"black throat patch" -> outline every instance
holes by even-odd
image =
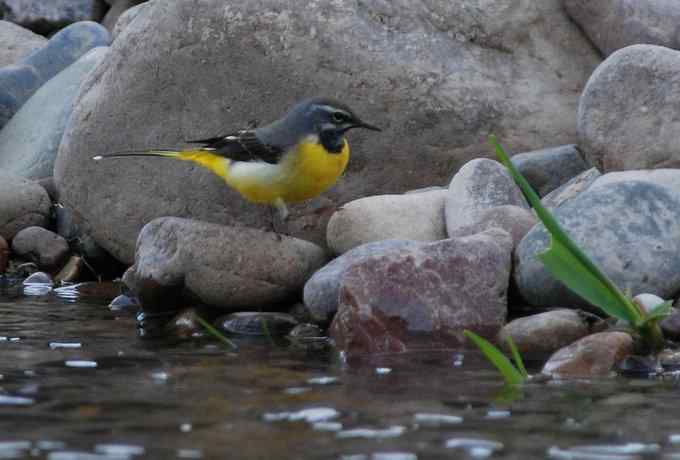
[[[328,152],[336,154],[340,154],[344,146],[344,133],[334,130],[326,130],[321,132],[319,136],[319,140],[321,144]]]

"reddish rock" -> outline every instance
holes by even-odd
[[[9,247],[6,241],[0,235],[0,274],[5,272],[7,268],[9,261]]]
[[[463,329],[467,328],[492,338],[504,323],[507,310],[506,298],[511,262],[512,241],[508,233],[495,228],[482,233],[467,237],[449,239],[366,258],[349,269],[341,281],[338,312],[331,325],[331,335],[339,349],[353,355],[407,351],[415,349],[439,349],[459,346],[464,342]]]
[[[609,375],[615,365],[633,352],[633,339],[629,334],[622,332],[601,332],[585,337],[570,345],[559,350],[553,354],[543,368],[543,373],[564,378],[573,377],[596,377]]]

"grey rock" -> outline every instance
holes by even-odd
[[[575,242],[592,258],[617,286],[632,293],[653,292],[663,298],[670,298],[680,290],[680,265],[677,257],[680,247],[680,170],[648,170],[605,174],[593,182],[588,189],[560,206],[553,213]],[[548,237],[543,225],[537,225],[522,241],[516,251],[515,278],[521,295],[530,303],[537,306],[589,307],[582,300],[553,278],[535,255],[547,247]]]
[[[366,244],[354,248],[346,252],[329,263],[315,273],[306,283],[304,287],[304,303],[308,310],[313,321],[324,325],[330,322],[337,311],[339,290],[342,277],[353,264],[358,263],[369,258],[405,250],[412,250],[420,246],[420,242],[409,240],[385,240]]]
[[[9,241],[22,229],[33,226],[46,226],[49,217],[51,202],[45,190],[34,182],[19,177],[0,174],[0,235]]]
[[[456,174],[451,181],[445,206],[446,226],[449,236],[464,236],[473,233],[482,213],[491,208],[504,205],[513,205],[529,209],[521,191],[516,185],[505,168],[498,162],[488,159],[475,159],[464,165]]]
[[[24,285],[32,285],[30,284],[39,285],[45,285],[51,287],[54,283],[52,278],[49,274],[42,272],[35,272],[26,278],[22,283]]]
[[[309,242],[286,236],[280,236],[254,229],[224,226],[186,219],[168,217],[157,219],[146,225],[140,235],[136,252],[135,264],[126,274],[124,281],[140,298],[145,305],[144,288],[154,282],[158,289],[169,291],[177,287],[183,288],[207,305],[232,310],[237,309],[256,310],[289,301],[300,293],[307,279],[327,261],[323,249]]]
[[[115,41],[117,38],[128,25],[139,16],[146,12],[151,10],[151,5],[154,0],[150,0],[140,4],[129,8],[122,12],[118,18],[112,31],[112,36]],[[129,0],[121,0],[125,2]]]
[[[591,186],[596,179],[602,175],[596,168],[591,168],[578,175],[563,185],[554,190],[541,199],[542,204],[551,211],[577,196]]]
[[[340,290],[338,311],[331,325],[330,332],[338,348],[349,356],[367,354],[398,352],[420,349],[437,349],[459,347],[464,340],[463,329],[470,329],[488,337],[494,337],[504,323],[507,311],[506,297],[510,271],[512,243],[508,233],[498,229],[467,237],[449,239],[431,243],[421,243],[419,248],[372,256],[352,265],[343,278]]]
[[[587,336],[566,347],[559,350],[552,355],[542,369],[542,373],[563,378],[590,377],[600,377],[609,375],[618,363],[633,352],[633,339],[629,334],[622,332],[602,332]]]
[[[327,243],[335,254],[342,254],[355,247],[371,242],[390,239],[406,239],[422,241],[436,241],[447,237],[444,221],[444,205],[447,193],[444,189],[426,192],[397,195],[379,195],[359,199],[346,204],[333,214],[328,222],[327,235]]]
[[[105,27],[111,32],[115,40],[115,35],[114,33],[116,25],[121,16],[128,10],[143,3],[146,0],[118,0],[111,5],[111,8],[107,12],[102,21],[102,25]],[[129,18],[124,19],[129,23]]]
[[[507,348],[507,337],[511,337],[521,353],[550,354],[566,346],[587,335],[591,332],[585,317],[575,310],[563,309],[559,309],[515,319],[504,326],[499,333],[498,342]]]
[[[43,82],[33,66],[22,64],[17,64],[0,68],[0,129],[8,122],[24,103],[40,86]]]
[[[576,146],[572,144],[519,154],[512,157],[512,161],[520,172],[540,196],[544,196],[556,189],[589,168]]]
[[[228,333],[237,335],[269,337],[286,335],[299,323],[294,317],[288,314],[276,312],[236,312],[228,315],[216,321],[220,329]]]
[[[103,5],[98,0],[0,0],[0,12],[5,20],[13,22],[41,34],[46,35],[78,21],[99,21],[103,14]]]
[[[659,45],[671,48],[680,48],[680,35],[678,31],[678,24],[680,20],[680,4],[674,0],[599,0],[595,1],[585,0],[563,0],[565,10],[581,27],[592,41],[605,56],[610,54],[619,49],[633,44],[650,44]]]
[[[670,314],[659,323],[659,325],[665,337],[671,340],[678,341],[680,340],[680,309],[676,308],[673,308]]]
[[[0,131],[0,169],[14,175],[35,179],[52,176],[54,163],[66,124],[69,119],[83,78],[106,57],[109,48],[101,47],[92,50],[46,83],[32,96]]]
[[[515,248],[528,232],[538,223],[538,219],[531,210],[523,207],[512,205],[501,205],[483,210],[479,216],[477,222],[468,226],[458,228],[456,232],[461,235],[472,235],[493,228],[498,228],[504,230],[510,234]]]
[[[47,39],[24,28],[7,21],[0,20],[0,42],[3,45],[0,49],[0,68],[15,63],[29,54],[45,45]]]
[[[272,0],[237,1],[231,0],[154,2],[119,35],[109,58],[84,87],[59,153],[55,178],[66,203],[83,213],[99,243],[122,261],[132,261],[136,238],[142,226],[155,217],[175,215],[226,224],[262,226],[269,220],[269,210],[248,204],[210,173],[183,162],[171,162],[163,167],[152,167],[141,159],[100,166],[89,161],[94,144],[100,152],[150,147],[174,147],[187,139],[214,135],[243,127],[249,119],[268,123],[301,98],[313,95],[339,96],[366,119],[386,128],[383,135],[350,132],[353,155],[346,176],[326,196],[332,208],[364,196],[399,192],[445,182],[459,165],[489,148],[483,138],[492,128],[501,138],[510,140],[514,150],[527,151],[552,142],[563,144],[575,141],[574,111],[583,84],[600,59],[555,0],[517,3],[513,0],[501,0],[488,9],[486,1],[413,3],[409,0],[349,2],[323,0],[307,3]],[[328,216],[316,217],[314,201],[292,207],[289,234],[323,243]],[[116,196],[117,207],[107,203],[110,196]]]
[[[680,166],[680,152],[677,148],[677,142],[675,118],[680,109],[680,52],[659,46],[647,45],[634,45],[615,52],[598,67],[589,80],[581,98],[578,113],[578,123],[579,145],[589,162],[605,173],[610,171],[661,168],[671,168]]]
[[[40,268],[47,269],[53,269],[61,267],[68,257],[69,253],[69,246],[65,239],[55,233],[41,227],[34,226],[23,229],[16,234],[12,241],[12,249],[15,254],[20,257],[25,258],[37,264]]]

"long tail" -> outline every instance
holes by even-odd
[[[218,155],[207,149],[190,149],[181,151],[160,149],[151,149],[153,150],[131,151],[126,151],[116,152],[94,156],[92,159],[96,161],[106,159],[140,157],[162,157],[194,162],[206,168],[226,180],[231,161],[223,156]]]

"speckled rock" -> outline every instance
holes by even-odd
[[[412,250],[418,247],[421,243],[410,240],[384,240],[365,244],[349,250],[326,265],[315,273],[306,283],[304,287],[304,303],[308,310],[313,321],[322,324],[330,323],[337,310],[339,289],[341,280],[348,269],[354,264],[370,258],[405,250]]]
[[[680,170],[661,170],[633,171],[605,174],[593,182],[588,189],[560,206],[554,211],[556,217],[574,240],[603,270],[615,284],[634,293],[651,292],[663,298],[670,298],[680,290],[680,260],[677,256],[680,251],[680,203]],[[515,279],[521,296],[532,305],[592,308],[551,276],[535,256],[547,247],[548,235],[541,223],[531,230],[516,249]]]
[[[155,0],[151,0],[129,8],[122,12],[116,21],[113,29],[112,30],[112,36],[114,40],[116,39],[129,24],[144,12],[151,10],[151,2]],[[120,0],[123,2],[130,1],[128,0]]]
[[[179,0],[154,2],[119,34],[108,60],[85,84],[61,147],[54,175],[65,202],[82,213],[98,243],[120,260],[133,261],[135,240],[142,226],[157,216],[177,215],[227,225],[263,226],[269,222],[269,209],[247,203],[215,176],[184,162],[170,162],[158,168],[141,159],[104,165],[90,162],[93,145],[101,152],[150,147],[175,147],[187,139],[213,136],[239,127],[256,118],[262,125],[279,117],[295,102],[311,95],[339,96],[365,119],[381,126],[384,134],[350,132],[352,155],[346,176],[324,196],[330,209],[364,196],[401,192],[447,181],[457,166],[489,149],[484,137],[493,129],[514,151],[527,151],[552,143],[563,144],[575,142],[575,110],[582,86],[601,59],[562,10],[560,0],[525,2],[498,0],[491,9],[486,0],[418,2],[399,0],[284,2],[277,0]],[[322,244],[329,214],[318,213],[318,200],[292,206],[287,233]]]
[[[124,281],[140,298],[146,309],[148,298],[156,296],[156,290],[171,292],[177,288],[182,288],[207,305],[230,310],[240,309],[257,310],[289,301],[299,295],[306,280],[326,262],[326,255],[322,249],[310,242],[253,229],[224,226],[186,219],[168,217],[154,220],[145,226],[139,237],[134,265],[126,274]]]
[[[559,350],[551,356],[542,369],[543,373],[563,378],[592,377],[601,377],[609,375],[618,363],[633,352],[633,339],[629,334],[622,332],[602,332],[587,336],[566,347]]]
[[[498,228],[506,231],[511,235],[513,242],[513,246],[517,246],[527,233],[538,223],[538,219],[531,210],[523,207],[512,205],[504,205],[490,208],[482,211],[479,215],[476,222],[468,226],[458,228],[455,232],[461,235],[472,235],[486,230],[492,228]]]
[[[575,310],[563,309],[558,309],[513,320],[504,326],[499,333],[498,342],[507,348],[507,336],[512,337],[520,353],[550,354],[566,346],[587,335],[591,332],[588,322],[585,317]]]
[[[19,231],[12,240],[12,247],[13,253],[20,257],[27,259],[37,264],[40,268],[49,270],[60,268],[67,260],[69,253],[69,246],[65,239],[58,235],[42,227],[32,226]]]
[[[2,43],[2,47],[0,47],[0,68],[12,64],[25,57],[32,52],[46,44],[47,39],[24,28],[7,21],[0,20],[0,43]]]
[[[539,196],[544,196],[556,189],[589,168],[578,148],[573,144],[517,154],[512,157],[512,161],[519,171],[527,180]]]
[[[577,196],[588,188],[596,179],[602,175],[596,168],[590,168],[548,194],[541,199],[542,204],[551,211]]]
[[[464,165],[456,174],[450,182],[445,208],[446,226],[449,236],[464,236],[473,233],[483,212],[491,208],[504,205],[512,205],[529,209],[520,189],[516,185],[505,168],[498,162],[488,159],[475,159]]]
[[[4,19],[15,23],[41,34],[46,35],[78,21],[98,21],[102,19],[104,12],[104,6],[100,0],[0,0],[0,9],[3,13]]]
[[[116,24],[123,13],[129,9],[143,3],[146,0],[117,0],[112,4],[110,9],[107,12],[102,21],[102,25],[108,29],[113,34]]]
[[[595,1],[587,0],[563,0],[565,10],[581,27],[592,41],[605,56],[621,48],[636,44],[650,44],[659,45],[671,48],[680,48],[680,37],[677,26],[680,21],[680,3],[674,0],[599,0]]]
[[[23,104],[40,86],[43,82],[35,68],[25,64],[15,64],[0,68],[0,129],[10,120]]]
[[[4,175],[0,172],[0,235],[7,240],[11,240],[19,230],[32,226],[46,226],[49,216],[51,203],[47,192],[36,183],[19,177]]]
[[[354,264],[347,270],[340,286],[339,308],[329,330],[339,349],[350,355],[401,352],[417,349],[438,349],[460,346],[463,340],[463,329],[470,329],[489,337],[495,336],[505,321],[507,310],[506,296],[510,272],[512,243],[509,235],[502,230],[494,229],[473,236],[449,239],[431,243],[422,243],[417,248],[374,255]]]
[[[676,168],[680,166],[680,152],[677,148],[675,115],[680,111],[680,52],[663,47],[650,45],[634,45],[615,52],[601,64],[591,76],[581,97],[578,114],[579,145],[590,163],[605,173],[611,171],[662,168]]]
[[[52,176],[54,163],[66,124],[69,119],[82,81],[87,74],[106,57],[109,48],[101,47],[92,50],[46,83],[26,102],[0,132],[0,169],[11,174],[31,179],[35,179]]]
[[[412,193],[400,195],[382,195],[367,197],[348,203],[334,213],[328,223],[327,236],[328,246],[337,254],[342,254],[360,245],[376,241],[392,239],[405,239],[421,241],[436,241],[447,237],[444,219],[444,205],[447,193],[444,189],[419,193]]]

